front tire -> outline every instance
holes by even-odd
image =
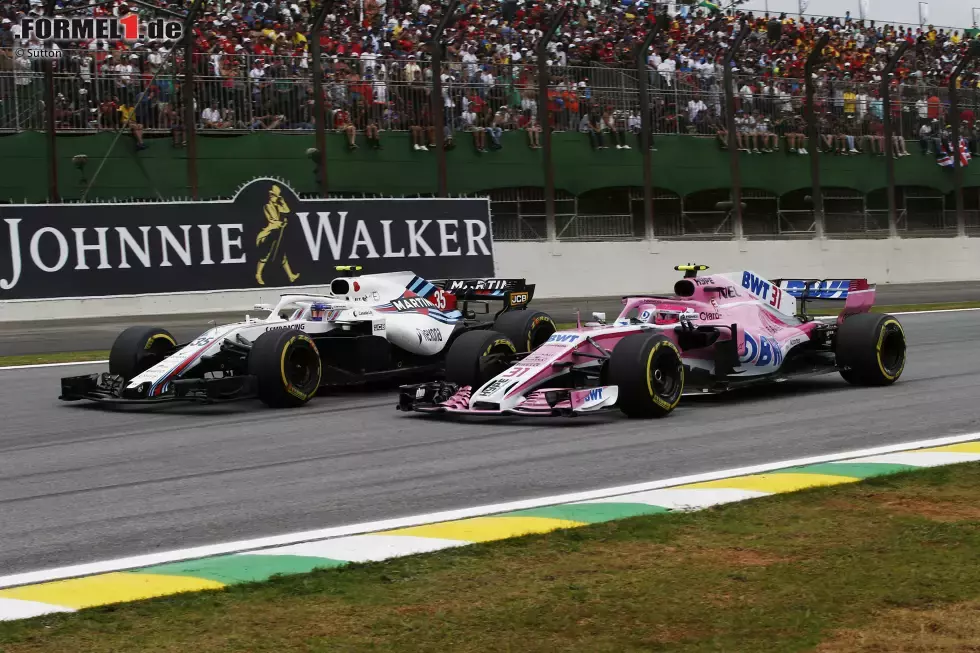
[[[625,337],[615,346],[608,364],[609,382],[618,388],[618,404],[623,413],[631,418],[664,417],[673,411],[679,403],[683,393],[685,377],[681,353],[677,346],[665,336],[657,334],[636,334]]]
[[[457,338],[450,347],[446,357],[446,380],[461,386],[469,386],[475,390],[508,368],[513,355],[517,353],[517,349],[512,341],[504,334],[494,331],[479,330],[464,333]]]
[[[861,386],[884,386],[892,384],[900,378],[906,364],[907,346],[904,331],[895,316],[864,313],[847,317],[838,328],[835,347],[836,359],[842,377],[851,384]]]
[[[525,310],[506,312],[499,316],[494,323],[494,330],[506,336],[515,346],[520,353],[530,352],[546,342],[557,330],[556,325],[550,316],[542,312]]]
[[[127,382],[172,354],[176,349],[176,341],[167,330],[155,327],[133,326],[124,330],[115,340],[109,353],[109,373],[115,375],[122,376]]]
[[[318,349],[311,338],[298,329],[265,332],[254,341],[248,360],[249,374],[256,378],[258,398],[272,408],[289,408],[301,406],[314,396],[320,385],[322,374],[322,365]]]

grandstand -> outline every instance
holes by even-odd
[[[454,157],[481,155],[483,188],[464,183],[457,192],[492,191],[500,209],[517,210],[514,237],[539,237],[534,221],[540,210],[518,208],[543,201],[536,183],[501,185],[492,157],[519,147],[511,166],[530,165],[546,125],[579,166],[606,149],[639,150],[641,92],[634,52],[655,21],[656,4],[641,0],[576,2],[547,48],[548,97],[539,99],[537,45],[557,6],[540,2],[464,2],[443,36],[445,51],[442,70],[433,70],[430,42],[444,6],[424,0],[338,0],[332,4],[318,38],[323,60],[324,127],[337,133],[328,145],[330,160],[368,161],[358,148],[379,150],[377,161],[392,159],[387,150],[431,151],[437,141],[431,91],[437,74],[442,85],[445,142]],[[900,166],[900,177],[936,183],[901,190],[903,210],[929,204],[926,231],[947,230],[951,187],[937,164],[950,149],[949,77],[969,48],[973,30],[887,24],[856,19],[767,14],[703,3],[677,7],[647,55],[650,117],[659,172],[667,151],[702,153],[705,171],[727,156],[723,57],[743,24],[749,33],[736,58],[734,73],[737,143],[746,153],[747,174],[764,179],[802,169],[796,160],[815,147],[839,159],[867,159],[878,171],[885,149],[883,103],[880,90],[884,68],[902,42],[910,46],[890,79],[896,156],[916,160]],[[18,137],[48,129],[43,61],[28,54],[53,49],[53,125],[61,136],[122,132],[125,157],[149,161],[180,158],[186,139],[185,51],[169,41],[43,43],[20,39],[20,20],[45,12],[42,4],[0,1],[0,132]],[[235,1],[207,2],[193,30],[194,120],[203,148],[208,136],[237,137],[256,144],[255,159],[267,157],[270,133],[309,135],[316,129],[310,29],[317,7],[305,1],[276,3]],[[661,236],[727,235],[730,231],[707,198],[693,198],[665,171],[653,184],[677,227],[661,220]],[[837,186],[843,213],[841,233],[875,232],[879,180],[847,184],[855,165],[841,164]],[[770,184],[758,184],[745,196],[758,201],[762,235],[774,235],[812,209]],[[623,207],[581,232],[582,237],[635,237],[636,184],[605,193]],[[961,133],[973,154],[980,154],[978,76],[972,65],[960,79]],[[817,74],[814,108],[819,127],[817,143],[806,140],[804,64],[816,41],[826,33],[830,38]],[[568,219],[594,214],[603,201],[584,199],[567,184],[556,195]],[[80,10],[95,15],[152,14],[145,3],[116,1]],[[38,142],[0,136],[0,152],[36,151]],[[431,183],[420,182],[418,188],[396,184],[372,190],[390,193],[432,193]],[[173,193],[124,186],[129,194],[151,198]],[[370,184],[330,185],[333,192],[370,191]],[[616,163],[625,183],[639,156]],[[702,137],[695,145],[677,147],[675,139]],[[772,19],[782,23],[778,38],[769,38]],[[967,196],[972,210],[980,210],[980,197]],[[697,186],[698,192],[725,187],[720,183]],[[257,174],[277,172],[256,165],[248,169]],[[225,182],[218,196],[244,179]],[[85,153],[93,160],[103,155],[97,147]],[[189,3],[173,3],[172,10],[183,11]],[[696,165],[684,168],[684,175],[696,174]],[[17,185],[0,185],[6,195]]]

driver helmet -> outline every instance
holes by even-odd
[[[654,315],[654,323],[658,325],[677,324],[680,320],[680,312],[676,310],[657,310]]]
[[[311,321],[320,322],[324,321],[326,312],[329,307],[326,303],[315,303],[311,305],[310,316]]]

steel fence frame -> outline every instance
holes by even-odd
[[[179,124],[185,94],[182,52],[175,52],[168,62],[157,53],[66,50],[54,63],[55,117],[57,132],[88,133],[118,129],[123,105],[135,107],[137,119],[147,133],[167,133]],[[739,136],[754,147],[774,135],[777,149],[789,148],[789,139],[840,157],[886,150],[882,147],[881,104],[874,85],[823,75],[817,80],[814,108],[819,143],[809,143],[804,116],[805,91],[802,79],[773,77],[760,74],[733,76]],[[309,57],[214,55],[195,61],[194,79],[195,123],[201,133],[271,131],[314,132],[316,111]],[[322,57],[325,114],[328,130],[352,124],[358,133],[373,125],[382,131],[413,131],[431,126],[433,68],[426,60],[370,58],[348,58]],[[537,74],[532,64],[479,65],[451,60],[443,64],[443,90],[446,133],[459,139],[465,133],[494,135],[493,131],[522,129],[537,117]],[[585,131],[591,124],[608,138],[613,131],[629,147],[639,147],[640,101],[638,71],[629,65],[551,66],[546,102],[548,123],[554,131]],[[652,134],[716,138],[723,128],[726,104],[720,75],[687,71],[664,72],[647,67]],[[916,78],[893,89],[892,114],[896,135],[909,148],[936,155],[942,133],[929,132],[949,115],[950,89]],[[45,130],[44,75],[40,65],[21,58],[0,72],[0,132]],[[648,236],[636,214],[587,215],[556,210],[557,239],[634,239]],[[729,238],[733,229],[724,215],[708,230],[699,211],[685,211],[682,197],[679,211],[660,211],[652,232],[654,238]],[[814,234],[812,219],[804,229],[796,223],[809,209],[780,208],[778,197],[768,223],[756,225],[746,237],[799,238]],[[945,203],[927,216],[910,220],[905,196],[895,223],[900,236],[931,234],[947,235],[956,229]],[[502,226],[497,239],[541,239],[534,214],[516,214],[513,229]],[[880,236],[878,213],[865,207],[860,231],[826,229],[829,237]],[[959,108],[980,115],[980,92],[974,83],[958,92]],[[967,210],[966,233],[977,234],[976,209]],[[975,154],[980,154],[980,120],[969,135]],[[840,225],[843,214],[828,211],[828,221]],[[146,91],[143,103],[133,104]]]

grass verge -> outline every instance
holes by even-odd
[[[872,307],[871,312],[880,313],[897,313],[965,309],[980,308],[980,302],[946,302],[944,303],[918,304],[905,304],[876,306]],[[832,309],[820,308],[820,304],[818,301],[811,310],[813,314],[818,316],[831,315],[838,315],[844,306],[840,302],[836,302],[839,306]]]
[[[980,464],[966,464],[875,478],[864,482],[775,496],[694,513],[649,516],[430,554],[275,579],[269,582],[0,625],[0,649],[3,653],[154,651],[168,652],[423,651],[622,652],[626,651],[839,652],[877,651],[906,652],[978,650],[980,639]]]
[[[0,368],[12,366],[57,363],[78,362],[104,360],[108,360],[109,350],[98,350],[96,351],[68,352],[60,353],[18,355],[0,357]]]

